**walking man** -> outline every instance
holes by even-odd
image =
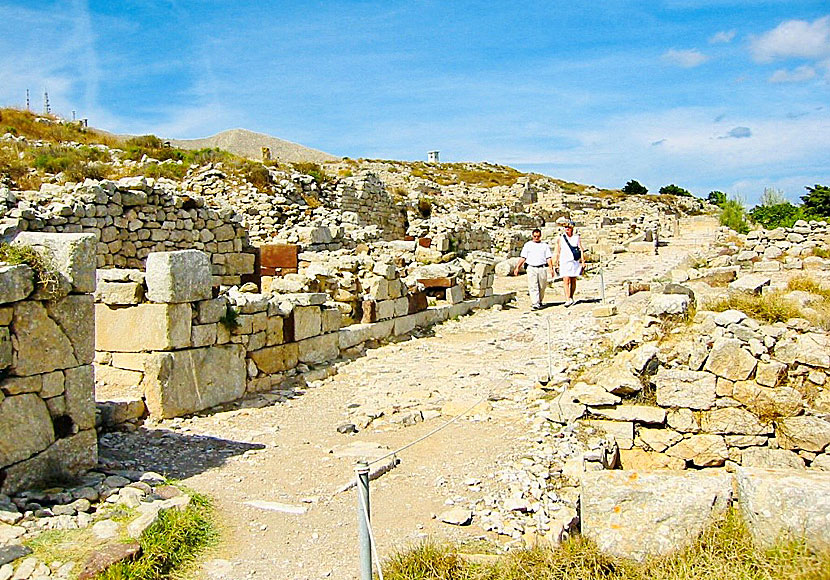
[[[548,270],[552,278],[554,274],[553,255],[549,245],[541,240],[541,230],[537,228],[532,231],[532,239],[524,244],[519,261],[514,272],[517,277],[523,264],[527,263],[527,279],[532,311],[541,309],[547,284]]]

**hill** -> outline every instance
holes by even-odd
[[[172,146],[190,150],[208,148],[218,148],[249,159],[261,160],[261,153],[262,147],[270,147],[272,159],[288,163],[339,161],[339,157],[311,148],[264,134],[241,129],[234,129],[224,131],[210,137],[187,140],[169,140]]]

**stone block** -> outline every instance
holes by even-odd
[[[685,461],[691,461],[696,467],[716,467],[724,464],[729,455],[724,439],[721,435],[707,434],[693,435],[684,439],[668,449],[666,453],[670,456],[679,458]]]
[[[692,542],[711,522],[714,517],[725,511],[731,498],[732,487],[730,474],[698,472],[666,473],[610,470],[587,472],[582,476],[580,510],[582,534],[594,541],[603,553],[618,557],[630,558],[641,561],[650,556],[664,555],[680,549]]]
[[[32,232],[27,231],[18,233],[11,245],[21,245],[30,246],[37,250],[46,254],[51,264],[63,279],[68,282],[73,293],[91,293],[95,291],[96,279],[95,273],[97,263],[96,254],[97,240],[95,234],[75,233],[54,233]]]
[[[784,449],[776,449],[765,447],[750,447],[745,449],[741,453],[741,465],[745,467],[760,468],[772,468],[794,470],[801,470],[805,469],[804,460],[796,453],[792,451]]]
[[[168,252],[154,252],[148,255],[146,260],[145,277],[147,288],[147,298],[153,302],[162,303],[183,303],[209,299],[212,295],[212,284],[210,260],[209,255],[198,250],[183,250]]]
[[[630,421],[602,420],[594,420],[582,419],[578,421],[582,426],[591,427],[612,438],[616,442],[620,449],[632,449],[634,441],[634,423]]]
[[[670,457],[662,453],[640,449],[635,447],[629,450],[623,449],[620,450],[620,465],[622,470],[647,471],[664,470],[679,471],[685,469],[685,462],[678,458]]]
[[[111,354],[111,366],[118,368],[143,372],[145,360],[151,355],[144,353],[121,353],[115,352]]]
[[[284,321],[283,317],[275,314],[276,315],[269,315],[266,322],[266,346],[272,346],[282,344],[284,341]]]
[[[394,306],[394,316],[397,317],[406,316],[409,312],[409,301],[407,297],[403,296],[393,300]]]
[[[446,289],[445,293],[445,297],[449,304],[454,305],[461,303],[464,299],[464,288],[460,285],[455,285],[451,287]]]
[[[724,407],[702,413],[701,421],[701,429],[706,432],[720,434],[756,435],[771,434],[773,429],[771,424],[763,424],[756,415],[744,409],[735,407]]]
[[[95,368],[94,378],[95,382],[95,395],[96,401],[109,400],[109,398],[115,394],[134,389],[139,386],[143,375],[142,371],[124,369],[109,365],[97,365]]]
[[[406,295],[409,302],[408,313],[412,314],[426,310],[428,307],[428,302],[426,293],[422,291],[414,291]]]
[[[47,310],[37,301],[24,301],[15,303],[11,328],[16,348],[10,370],[11,375],[25,376],[73,367],[79,364],[71,341],[60,327],[48,314]],[[68,329],[71,333],[75,329]]]
[[[45,302],[49,316],[57,323],[72,344],[75,357],[79,364],[88,364],[93,361],[95,353],[95,308],[93,296],[89,294],[80,294],[76,295],[70,295],[60,300]]]
[[[740,277],[729,284],[729,289],[748,293],[756,295],[760,295],[764,287],[769,286],[771,279],[767,276],[763,274],[749,274]]]
[[[226,297],[222,296],[214,299],[205,300],[197,302],[196,307],[197,314],[196,321],[199,324],[209,324],[219,322],[227,313],[228,305],[228,301]]]
[[[691,300],[688,296],[681,294],[652,294],[646,306],[646,315],[650,316],[661,317],[679,316],[680,317],[686,316],[688,312]]]
[[[0,329],[0,368],[6,368],[12,365],[13,359],[13,346],[11,338],[11,334],[7,326],[2,326]]]
[[[117,305],[123,305],[138,304],[142,302],[144,297],[144,290],[141,284],[134,282],[110,282],[98,281],[95,293],[95,300],[106,304]]]
[[[187,303],[179,304],[142,304],[130,307],[114,308],[104,304],[95,304],[95,341],[96,349],[101,351],[126,352],[156,351],[183,348],[190,346],[191,330],[191,306]]]
[[[298,341],[315,336],[320,335],[322,328],[322,323],[321,308],[317,306],[295,306],[292,312],[294,334],[293,332],[293,340]]]
[[[708,372],[661,368],[654,377],[656,388],[657,404],[663,407],[678,407],[694,409],[708,409],[714,405],[716,397],[716,376]]]
[[[341,326],[342,315],[339,309],[335,307],[321,309],[321,314],[322,318],[321,329],[323,333],[337,332]]]
[[[298,360],[298,347],[296,342],[267,347],[249,353],[250,358],[254,361],[260,371],[266,374],[271,374],[288,370],[296,367]]]
[[[716,340],[711,350],[704,366],[704,370],[733,381],[746,380],[755,369],[757,362],[753,355],[742,348],[740,340],[722,338]]]
[[[387,320],[391,319],[395,317],[395,301],[391,300],[382,300],[377,302],[377,320]]]
[[[640,442],[649,449],[658,452],[663,452],[669,447],[680,441],[684,436],[680,433],[670,429],[652,428],[647,428],[641,427],[638,431],[638,437]],[[629,468],[624,466],[625,470]]]
[[[194,325],[191,326],[191,345],[196,348],[200,347],[209,346],[215,344],[217,339],[217,324]]]
[[[69,369],[64,371],[65,378],[64,393],[67,414],[78,429],[82,430],[95,428],[95,409],[94,396],[95,390],[93,365],[89,364]]]
[[[4,468],[10,465],[21,461],[48,448],[55,440],[55,436],[51,417],[48,408],[41,398],[32,392],[18,395],[5,397],[0,403],[0,468]]]
[[[638,253],[654,254],[656,249],[654,242],[637,241],[635,242],[631,242],[627,245],[627,249],[629,252]]]
[[[403,316],[397,317],[394,320],[394,326],[393,335],[398,336],[407,335],[415,329],[419,317],[416,315],[407,315]]]
[[[360,323],[351,325],[340,329],[338,333],[339,349],[345,350],[361,344],[371,338],[371,323]]]
[[[301,340],[296,343],[298,348],[298,361],[305,363],[319,363],[333,360],[337,358],[340,354],[338,333],[330,333]]]
[[[803,539],[809,549],[820,551],[830,549],[830,473],[773,469],[758,469],[738,467],[735,474],[737,493],[740,499],[739,506],[755,542],[762,548],[769,548],[782,538]]]
[[[598,407],[590,409],[591,413],[601,417],[615,421],[626,421],[649,424],[664,424],[666,417],[666,410],[658,407],[643,405],[619,405],[614,407]]]
[[[240,398],[244,394],[246,381],[245,348],[240,345],[233,344],[203,348],[196,348],[173,352],[155,353],[147,357],[142,385],[148,410],[153,418],[169,418],[191,413]]]
[[[830,339],[827,335],[814,332],[808,332],[799,335],[793,339],[779,341],[775,346],[774,357],[779,361],[789,364],[800,363],[815,367],[830,368]]]
[[[602,304],[593,308],[592,312],[594,317],[599,318],[603,318],[613,316],[617,314],[617,309],[616,305],[612,304]]]
[[[4,265],[0,266],[0,304],[10,303],[22,300],[29,296],[34,290],[35,273],[27,264],[19,264],[17,265]]]
[[[786,449],[799,450],[820,453],[830,445],[830,422],[818,417],[811,416],[783,417],[776,422],[776,436],[781,447]]]
[[[251,253],[241,252],[237,252],[233,253],[225,254],[225,270],[227,275],[242,274],[249,274],[254,271],[255,263],[255,255]]]

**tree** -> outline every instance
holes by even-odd
[[[774,229],[780,227],[792,227],[796,221],[804,218],[803,207],[796,206],[786,200],[785,202],[771,205],[760,205],[753,208],[749,213],[752,220],[768,229]]]
[[[729,198],[723,205],[719,218],[720,224],[728,227],[739,233],[744,234],[750,230],[746,220],[746,214],[743,202],[737,198]]]
[[[726,194],[720,191],[714,190],[708,194],[707,201],[712,204],[716,206],[721,207],[727,202],[727,198]]]
[[[692,197],[691,192],[674,184],[670,184],[660,188],[659,193],[662,195],[672,195],[688,197]]]
[[[788,203],[788,201],[784,195],[782,190],[777,190],[770,187],[765,188],[760,200],[760,205],[765,206],[773,206]]]
[[[830,217],[830,187],[816,184],[814,187],[806,187],[809,193],[801,198],[804,203],[804,209],[806,215],[813,218],[822,217]]]
[[[648,193],[647,188],[635,180],[630,180],[624,187],[622,190],[623,193],[631,195],[644,195]]]

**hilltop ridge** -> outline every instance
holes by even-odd
[[[193,150],[208,148],[218,148],[243,157],[258,160],[262,158],[261,152],[263,147],[268,147],[271,151],[271,157],[275,160],[288,163],[309,162],[320,163],[330,161],[339,161],[340,157],[296,143],[265,134],[237,128],[224,131],[209,137],[197,139],[169,139],[171,145],[184,149]]]

